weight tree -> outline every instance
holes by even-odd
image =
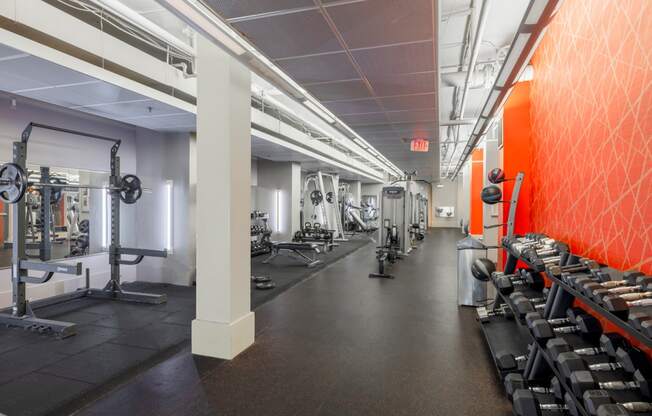
[[[140,180],[134,175],[120,176],[120,159],[117,154],[122,140],[31,122],[22,132],[21,141],[13,143],[13,163],[4,164],[0,169],[0,199],[13,205],[12,268],[12,306],[10,312],[0,313],[0,324],[54,334],[62,338],[76,334],[75,323],[41,319],[35,316],[34,310],[43,307],[82,297],[155,304],[165,303],[167,299],[165,294],[154,294],[124,291],[120,282],[120,265],[137,265],[146,257],[167,257],[167,250],[155,250],[120,247],[120,200],[128,204],[133,204],[141,197],[142,191]],[[73,292],[29,303],[26,297],[26,283],[40,284],[48,282],[56,272],[78,276],[82,274],[82,262],[76,262],[75,264],[34,262],[28,261],[25,249],[26,218],[26,209],[24,195],[29,185],[43,189],[42,197],[49,198],[51,189],[74,189],[79,188],[108,189],[110,198],[111,240],[109,250],[110,278],[105,287],[101,289],[90,288],[88,268],[86,275],[86,287]],[[111,142],[110,159],[110,178],[108,187],[80,185],[54,184],[48,181],[39,183],[29,183],[26,173],[27,145],[34,127],[43,129]],[[45,272],[42,277],[28,276],[30,270]],[[132,260],[122,259],[122,255],[137,256]]]

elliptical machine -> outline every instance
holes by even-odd
[[[385,219],[383,224],[386,231],[386,237],[384,245],[377,247],[376,256],[378,263],[378,273],[370,273],[368,277],[371,278],[383,278],[394,279],[394,276],[385,273],[385,262],[388,262],[393,265],[401,257],[399,253],[400,249],[400,239],[397,225],[391,224],[389,219]]]

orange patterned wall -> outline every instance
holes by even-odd
[[[652,0],[566,0],[550,26],[533,59],[535,74],[531,87],[532,150],[534,195],[532,209],[532,230],[541,231],[570,243],[573,250],[621,269],[636,268],[652,274],[652,23]]]

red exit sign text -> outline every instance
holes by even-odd
[[[429,142],[427,139],[417,138],[413,138],[410,143],[410,150],[413,152],[428,152],[429,148]]]

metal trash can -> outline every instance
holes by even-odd
[[[458,260],[457,264],[458,282],[458,305],[462,306],[481,306],[487,301],[487,282],[482,282],[474,278],[471,271],[471,267],[475,259],[487,257],[487,248],[481,241],[470,236],[468,236],[457,242],[457,254]]]

